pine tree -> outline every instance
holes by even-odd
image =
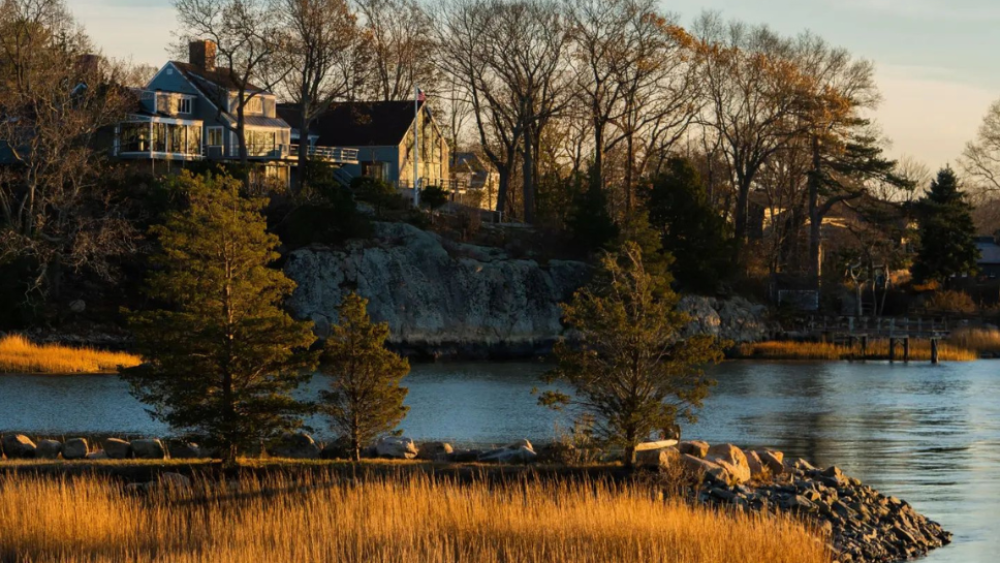
[[[269,265],[277,258],[278,238],[267,232],[265,220],[260,212],[266,201],[240,197],[241,182],[229,176],[194,176],[186,172],[175,181],[183,187],[190,203],[188,210],[168,213],[165,224],[151,228],[163,251],[152,260],[157,268],[148,280],[148,296],[169,305],[169,309],[128,313],[129,324],[135,336],[137,349],[147,363],[121,372],[137,398],[152,407],[152,415],[178,431],[200,434],[207,444],[219,447],[225,463],[234,463],[238,454],[261,441],[300,427],[307,408],[289,394],[310,376],[317,356],[306,350],[315,340],[309,323],[295,321],[280,308],[283,300],[294,288],[294,283]]]
[[[577,292],[570,303],[563,306],[565,323],[580,334],[580,343],[561,342],[556,347],[557,367],[544,376],[547,383],[566,382],[574,389],[574,395],[552,390],[541,395],[540,404],[559,409],[566,406],[578,407],[583,416],[595,421],[597,434],[610,443],[623,447],[625,464],[632,465],[636,445],[656,431],[672,427],[678,417],[694,420],[694,410],[700,406],[714,382],[705,376],[703,366],[721,360],[721,345],[709,336],[679,337],[690,318],[675,309],[678,298],[664,278],[651,275],[643,265],[642,252],[636,243],[627,242],[618,254],[607,254],[602,261],[602,269],[590,286]]]
[[[950,167],[941,170],[931,185],[931,190],[919,204],[919,250],[912,269],[913,278],[920,282],[935,281],[945,283],[952,277],[966,274],[973,275],[978,272],[979,252],[975,244],[975,226],[971,215],[972,207],[960,190],[957,177]]]
[[[733,273],[735,260],[735,245],[725,221],[710,204],[698,173],[687,159],[676,157],[666,163],[665,171],[654,179],[646,196],[650,224],[661,233],[662,251],[675,257],[672,271],[681,287],[692,290],[712,292]]]
[[[339,308],[339,322],[326,342],[322,358],[325,373],[332,376],[331,390],[321,393],[322,409],[329,417],[336,432],[349,442],[353,458],[359,461],[361,448],[395,429],[409,409],[402,404],[409,390],[400,386],[401,380],[409,373],[410,367],[407,360],[383,347],[390,333],[387,323],[373,324],[367,312],[367,301],[353,292],[345,296]]]

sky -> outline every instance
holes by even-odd
[[[808,30],[858,56],[874,61],[883,101],[875,116],[890,143],[889,152],[893,157],[909,156],[933,169],[956,163],[966,142],[972,140],[990,104],[1000,96],[1000,3],[993,0],[664,0],[662,8],[678,15],[682,24],[689,24],[705,9],[753,24],[766,24],[784,35],[794,35]],[[177,26],[171,0],[66,0],[71,10],[106,56],[160,67],[168,58],[167,50]]]

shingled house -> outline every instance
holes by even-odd
[[[362,176],[381,179],[403,190],[412,188],[414,178],[413,165],[414,125],[418,124],[413,100],[382,102],[349,102],[335,103],[312,122],[307,138],[311,147],[331,146],[356,151],[357,162],[344,164],[337,172],[338,179],[346,185],[354,178]],[[419,102],[419,141],[421,149],[418,162],[419,176],[422,186],[448,186],[450,178],[448,144],[425,102]],[[277,115],[292,125],[291,138],[293,143],[304,142],[297,126],[300,122],[300,108],[293,104],[278,104]]]

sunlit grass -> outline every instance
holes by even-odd
[[[141,358],[127,353],[102,351],[90,348],[76,348],[52,344],[38,345],[20,335],[8,335],[0,339],[0,373],[42,373],[65,374],[90,373],[108,373],[116,371],[119,366],[131,367],[141,363]]]
[[[1000,330],[984,328],[959,328],[952,332],[947,341],[952,345],[979,352],[996,353],[1000,352]]]
[[[146,561],[241,563],[250,561],[327,562],[531,562],[560,563],[642,561],[756,563],[816,563],[832,561],[826,543],[800,523],[787,517],[711,510],[676,501],[660,501],[650,489],[637,485],[522,481],[499,486],[482,483],[463,485],[415,477],[382,478],[351,483],[272,475],[261,480],[246,479],[236,484],[198,483],[192,492],[162,489],[146,498],[124,495],[120,485],[94,478],[0,477],[0,560],[81,562]]]
[[[791,342],[764,342],[762,343],[744,344],[739,347],[739,357],[754,359],[808,360],[829,360],[862,359],[862,348],[860,344],[846,346],[829,343]],[[974,361],[980,358],[976,351],[949,344],[939,343],[939,361]],[[930,340],[910,340],[910,361],[931,361]],[[863,358],[872,359],[887,359],[889,355],[889,343],[886,339],[870,341]],[[896,350],[896,360],[903,360],[903,344],[897,341]]]

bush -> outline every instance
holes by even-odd
[[[380,219],[385,217],[388,212],[404,210],[408,204],[392,185],[384,181],[367,177],[356,177],[351,182],[351,188],[357,200],[372,205],[376,215]]]
[[[976,313],[978,309],[975,303],[966,292],[946,290],[934,293],[928,301],[926,308],[930,311],[940,313],[951,313],[972,314]]]
[[[420,203],[432,210],[436,210],[448,203],[450,196],[449,192],[439,186],[429,186],[420,191]]]
[[[331,245],[336,245],[353,238],[365,238],[371,236],[371,224],[368,218],[359,212],[351,191],[336,184],[327,184],[313,187],[318,196],[316,202],[304,204],[294,208],[277,224],[272,229],[284,244],[292,248],[296,248],[315,243]]]

